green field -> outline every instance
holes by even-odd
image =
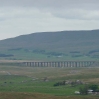
[[[66,53],[62,53],[64,55],[59,55],[57,54],[61,54],[61,52],[56,52],[48,51],[45,53],[37,52],[33,52],[33,50],[20,49],[18,50],[8,50],[0,51],[0,54],[3,55],[1,54],[8,55],[12,55],[14,56],[0,56],[1,61],[2,59],[9,60],[32,60],[47,61],[65,61],[69,60],[70,61],[75,60],[79,61],[79,60],[83,61],[94,60],[96,61],[99,60],[99,53],[95,53],[88,56],[87,57],[88,52],[85,52],[87,54],[83,54],[85,53],[83,52],[77,53],[72,53],[68,52]],[[97,57],[95,57],[95,54],[97,54]]]
[[[12,66],[2,66],[1,64],[0,69],[0,99],[94,99],[98,99],[98,95],[94,96],[93,97],[95,98],[92,98],[92,95],[85,95],[83,96],[79,95],[75,95],[75,91],[79,90],[80,87],[84,85],[78,85],[74,86],[74,87],[69,84],[61,86],[53,86],[55,83],[60,82],[66,80],[73,81],[80,80],[85,83],[90,84],[98,84],[99,82],[99,70],[98,66],[97,68],[47,68],[49,67],[41,68],[26,67]],[[11,96],[13,98],[7,98],[7,96]],[[29,98],[24,98],[27,97]],[[18,97],[15,97],[16,96]],[[21,97],[23,98],[20,98]]]

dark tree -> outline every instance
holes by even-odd
[[[93,84],[95,85],[91,85],[88,87],[94,91],[94,92],[98,90],[98,85],[97,85]]]
[[[82,87],[80,87],[79,92],[80,90],[80,94],[85,95],[89,94],[88,93],[88,86],[86,85]]]

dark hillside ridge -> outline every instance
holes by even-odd
[[[34,33],[27,35],[23,35],[13,38],[2,40],[0,42],[0,50],[4,49],[19,48],[37,49],[39,49],[50,50],[62,52],[71,51],[83,51],[98,50],[99,48],[99,30],[87,30],[85,31],[66,31],[52,32],[48,32]]]

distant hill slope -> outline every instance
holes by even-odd
[[[0,42],[0,50],[4,49],[19,48],[37,49],[40,49],[49,50],[62,52],[71,51],[84,51],[95,50],[99,49],[99,30],[91,30],[93,31],[89,30],[91,31],[68,31],[52,32],[46,32],[38,33],[34,33],[27,35],[23,35],[13,38],[2,40]]]

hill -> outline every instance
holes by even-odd
[[[48,58],[50,54],[51,55],[59,55],[57,56],[63,55],[64,52],[66,56],[69,52],[71,54],[72,52],[72,57],[76,57],[88,55],[94,55],[91,57],[94,57],[99,58],[99,43],[98,45],[99,39],[99,30],[88,30],[84,31],[66,31],[50,32],[33,33],[31,34],[18,36],[18,37],[6,39],[4,40],[0,40],[0,51],[1,51],[0,55],[2,58],[2,56],[6,57],[10,56],[11,57],[15,56],[15,54],[16,52],[13,52],[13,55],[10,51],[9,55],[7,51],[5,55],[5,52],[3,52],[2,51],[6,50],[4,51],[20,50],[24,49],[25,53],[30,51],[30,49],[32,53],[35,52],[33,53],[46,54]],[[24,52],[22,52],[18,53],[17,51],[17,54],[20,54]],[[75,54],[76,52],[76,56]]]
[[[48,32],[38,33],[34,33],[27,35],[23,35],[13,38],[2,40],[0,42],[0,49],[6,49],[17,48],[21,48],[38,49],[51,50],[63,52],[68,51],[86,51],[99,49],[99,44],[98,46],[99,38],[99,30],[93,30],[91,31],[69,31],[53,32]]]

